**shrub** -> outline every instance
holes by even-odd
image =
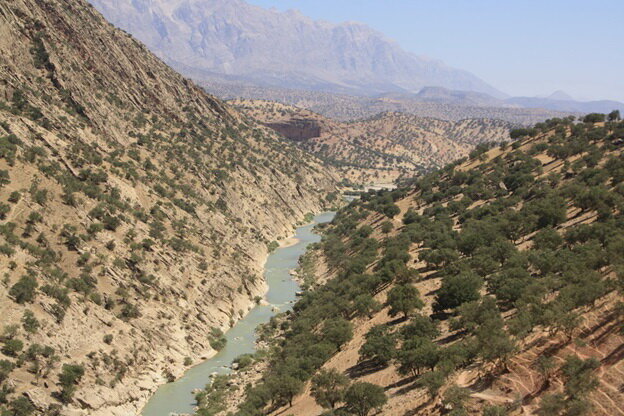
[[[36,318],[33,312],[29,310],[25,310],[25,311],[22,318],[22,325],[24,329],[25,330],[30,333],[35,333],[39,330],[40,325],[39,321]]]
[[[62,370],[59,376],[59,381],[62,388],[60,394],[60,398],[63,403],[70,403],[72,398],[75,391],[76,386],[80,381],[84,375],[85,371],[83,365],[69,364],[65,364],[62,366]]]
[[[208,336],[211,347],[217,351],[219,351],[223,349],[227,343],[227,339],[225,337],[223,333],[219,328],[215,327],[211,328],[209,336]]]
[[[4,344],[2,348],[2,352],[7,356],[16,357],[22,350],[24,346],[23,342],[21,340],[13,338],[14,339],[8,339],[4,340]]]
[[[35,297],[35,292],[38,285],[37,279],[32,275],[25,275],[20,278],[21,279],[10,288],[9,294],[14,298],[16,302],[22,304],[28,302],[32,302]]]

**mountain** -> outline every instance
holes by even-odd
[[[458,121],[450,121],[420,117],[405,113],[382,113],[372,117],[347,123],[333,120],[306,110],[274,102],[254,100],[236,100],[229,102],[242,112],[295,142],[304,149],[337,168],[343,178],[358,184],[392,183],[398,179],[410,178],[432,169],[439,168],[452,161],[468,155],[478,144],[489,142],[502,142],[510,140],[509,131],[513,126],[510,122],[488,119],[466,119]]]
[[[564,112],[587,113],[593,112],[600,113],[608,113],[614,110],[618,110],[624,113],[624,103],[616,101],[608,100],[587,101],[587,102],[573,100],[563,95],[556,95],[556,98],[548,97],[550,98],[528,97],[515,97],[504,100],[506,104],[528,108],[541,108]]]
[[[550,100],[569,101],[576,101],[570,95],[563,91],[559,90],[554,92],[546,98]]]
[[[309,213],[326,209],[335,198],[337,176],[321,162],[204,91],[166,65],[132,37],[109,24],[90,4],[81,0],[16,0],[0,2],[0,268],[3,277],[0,286],[0,413],[4,415],[78,415],[121,416],[136,414],[157,386],[181,375],[186,369],[216,352],[219,331],[230,327],[263,296],[266,286],[261,272],[270,246],[293,232],[293,226]]]
[[[425,101],[416,99],[413,94],[399,93],[387,93],[374,97],[370,97],[296,89],[260,87],[245,83],[205,81],[200,83],[206,90],[224,99],[243,99],[271,101],[306,109],[329,118],[342,121],[352,121],[373,117],[378,114],[389,112],[401,112],[417,116],[450,121],[459,121],[465,119],[493,119],[506,121],[512,124],[532,125],[550,118],[560,118],[580,114],[540,109],[528,109],[511,106],[506,107],[467,105],[456,100],[453,105],[440,100]],[[433,91],[439,88],[426,88],[425,91]],[[448,90],[447,94],[454,94],[452,90]],[[460,91],[460,96],[468,93]],[[499,101],[491,97],[487,100]]]
[[[394,42],[363,24],[354,23],[334,24],[310,19],[296,11],[280,12],[251,5],[241,0],[93,0],[93,4],[114,24],[131,33],[174,67],[197,80],[240,80],[263,86],[347,92],[367,95],[395,91],[416,92],[425,86],[441,86],[451,89],[483,92],[502,99],[505,95],[470,73],[449,67],[438,61],[416,56],[403,50]]]
[[[479,148],[468,158],[457,161],[436,172],[420,177],[393,191],[369,191],[338,212],[332,223],[324,227],[323,240],[306,253],[297,272],[306,288],[292,314],[282,316],[261,329],[269,352],[252,356],[246,369],[208,388],[201,398],[199,415],[224,402],[235,416],[288,414],[314,416],[326,413],[435,416],[442,415],[567,415],[607,416],[623,414],[624,391],[620,388],[624,363],[624,336],[622,332],[624,293],[624,122],[595,123],[562,119],[538,124],[532,129],[513,132],[520,139],[509,145]],[[229,393],[245,390],[244,400]]]

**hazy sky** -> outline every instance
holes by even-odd
[[[354,21],[363,22],[396,40],[408,51],[443,60],[449,65],[468,70],[502,91],[512,95],[547,95],[557,90],[563,90],[578,99],[615,99],[624,102],[624,0],[369,0],[246,0],[253,4],[285,10],[298,9],[308,16],[333,22]]]

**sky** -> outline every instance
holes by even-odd
[[[405,49],[416,54],[442,60],[449,65],[470,71],[498,89],[513,96],[545,96],[561,89],[578,100],[608,99],[624,101],[624,0],[362,0],[246,0],[250,3],[280,10],[297,9],[307,16],[336,23],[351,21],[364,23],[394,39]]]

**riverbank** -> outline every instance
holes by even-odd
[[[284,245],[269,256],[264,267],[264,280],[269,288],[265,296],[266,304],[254,304],[248,314],[225,333],[227,344],[222,350],[211,358],[192,368],[176,381],[162,386],[150,400],[141,413],[144,416],[167,416],[171,413],[192,413],[195,403],[192,391],[199,389],[203,389],[213,374],[226,374],[230,372],[233,360],[241,354],[253,353],[256,349],[256,328],[259,324],[267,322],[276,314],[291,309],[300,286],[292,278],[288,272],[297,267],[299,256],[304,253],[307,245],[320,240],[320,236],[313,232],[314,224],[309,224],[298,228],[294,236],[283,241]],[[330,221],[335,213],[324,213],[315,217],[315,223]]]

